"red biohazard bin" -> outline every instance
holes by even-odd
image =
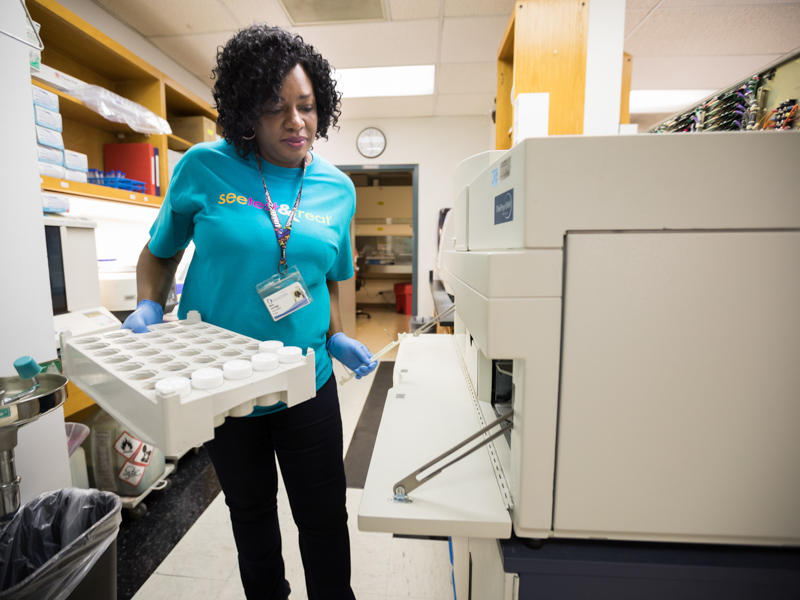
[[[396,298],[396,312],[401,314],[412,315],[412,285],[411,281],[406,283],[398,283],[394,284],[394,291]]]

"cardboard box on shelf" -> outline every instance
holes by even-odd
[[[40,176],[41,175],[63,179],[65,178],[64,167],[59,165],[41,161],[38,162]]]
[[[63,213],[69,211],[69,196],[62,194],[47,192],[43,192],[41,193],[43,208],[44,212],[52,212]]]
[[[36,125],[37,140],[39,144],[63,150],[64,146],[63,138],[61,133],[38,125]]]
[[[69,93],[71,89],[87,84],[76,78],[61,71],[48,66],[42,63],[39,70],[31,73],[32,78],[39,80],[61,91]]]
[[[64,168],[64,179],[82,183],[87,183],[88,181],[87,173],[82,171],[78,171],[66,168]]]
[[[59,110],[59,97],[53,93],[32,84],[32,92],[34,105],[43,107],[50,110],[58,112]]]
[[[88,170],[88,158],[86,154],[81,153],[74,151],[64,149],[64,166],[73,170],[87,172]]]
[[[38,157],[39,161],[57,165],[64,165],[64,151],[53,147],[37,144]]]
[[[213,141],[216,139],[216,123],[210,119],[202,116],[193,116],[189,117],[178,117],[167,119],[173,131],[173,134],[191,143],[197,143]]]
[[[38,105],[34,105],[35,124],[48,128],[58,132],[62,132],[63,126],[62,116],[59,112],[48,109]]]

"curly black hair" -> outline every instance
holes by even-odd
[[[244,159],[257,150],[255,140],[245,140],[244,136],[252,135],[252,127],[262,115],[264,105],[270,101],[277,100],[284,77],[298,64],[304,68],[313,86],[317,107],[318,125],[315,139],[326,138],[329,127],[336,127],[340,115],[341,93],[336,90],[336,83],[331,76],[332,66],[310,45],[305,43],[301,37],[279,28],[262,24],[255,24],[238,32],[222,47],[218,49],[213,76],[216,80],[213,90],[213,95],[219,116],[218,122],[222,128],[224,136]]]

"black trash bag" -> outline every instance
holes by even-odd
[[[91,489],[67,488],[43,494],[22,506],[8,523],[0,528],[0,600],[65,600],[104,552],[116,538],[121,521],[121,500],[116,494]]]

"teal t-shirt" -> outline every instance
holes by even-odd
[[[194,240],[195,250],[184,284],[178,314],[183,320],[191,309],[199,311],[204,321],[259,340],[280,340],[286,345],[315,350],[317,390],[327,381],[332,372],[331,360],[325,348],[330,319],[330,303],[326,280],[343,281],[354,275],[349,232],[355,209],[355,188],[347,176],[316,153],[307,168],[300,201],[286,249],[288,267],[297,267],[314,301],[277,322],[272,318],[256,290],[256,285],[278,273],[280,250],[266,206],[264,187],[255,156],[243,159],[227,141],[197,144],[187,152],[175,169],[165,200],[151,229],[150,252],[161,258],[171,257]],[[279,167],[261,160],[264,178],[272,200],[277,204],[280,223],[284,226],[300,189],[302,170]],[[254,414],[264,414],[275,410],[256,407]]]

